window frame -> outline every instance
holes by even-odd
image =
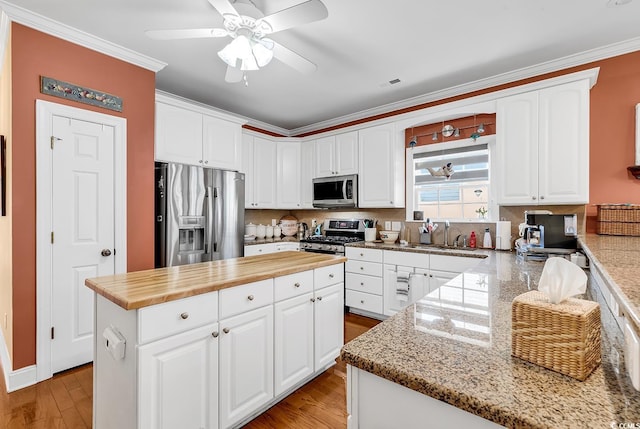
[[[481,144],[487,144],[489,155],[489,186],[488,217],[484,219],[442,218],[430,219],[433,221],[441,221],[448,220],[460,223],[470,223],[493,222],[499,220],[498,213],[499,208],[496,202],[496,188],[495,157],[496,135],[480,136],[476,141],[468,139],[424,145],[406,149],[405,168],[406,175],[405,180],[405,189],[406,193],[405,202],[405,221],[414,221],[413,216],[415,197],[414,187],[415,179],[413,165],[413,157],[414,153],[420,153],[431,152],[446,149],[453,149],[478,145]]]

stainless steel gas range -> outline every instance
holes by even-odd
[[[364,241],[364,219],[326,219],[323,224],[323,229],[324,235],[316,235],[300,240],[300,247],[301,251],[320,253],[341,255],[345,255],[345,244],[360,241]]]

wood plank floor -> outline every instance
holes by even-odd
[[[92,365],[88,364],[57,374],[51,379],[7,395],[3,377],[0,377],[0,429],[84,429],[91,428],[92,416]],[[291,394],[244,427],[252,429],[281,428],[312,429],[329,428],[333,429],[346,428],[346,365],[338,359],[337,364]],[[345,319],[345,341],[349,341],[379,323],[377,320],[351,314],[346,314]]]

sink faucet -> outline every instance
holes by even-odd
[[[445,220],[444,240],[444,246],[449,246],[448,241],[448,235],[450,226],[450,222],[447,220]]]

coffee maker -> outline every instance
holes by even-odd
[[[537,247],[551,249],[577,249],[577,214],[553,214],[547,211],[525,211],[525,221],[523,237],[528,247]]]

